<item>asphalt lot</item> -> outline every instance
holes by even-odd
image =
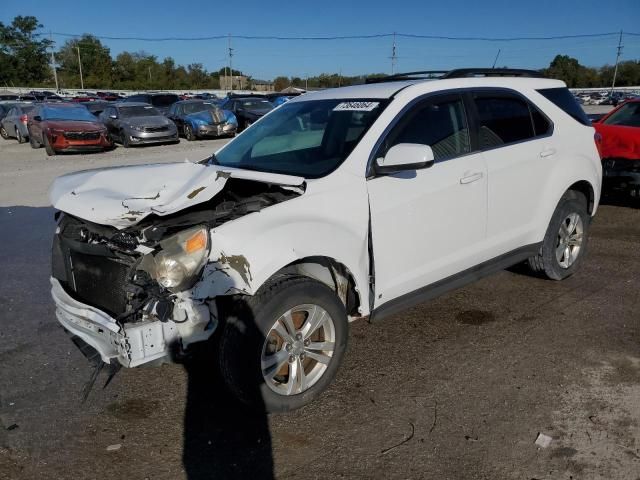
[[[54,224],[45,192],[52,177],[72,170],[110,165],[205,158],[219,141],[184,142],[179,145],[50,158],[26,145],[0,141],[0,470],[0,479],[178,479],[261,478],[536,479],[640,479],[640,298],[640,208],[625,200],[606,199],[593,224],[589,254],[577,275],[560,283],[530,277],[517,270],[505,271],[377,324],[352,323],[349,350],[335,384],[317,402],[292,414],[267,416],[247,412],[226,395],[206,362],[199,368],[171,365],[122,371],[102,390],[105,376],[83,405],[80,392],[92,369],[56,323],[48,290],[49,246]],[[550,447],[541,450],[534,443],[539,432],[553,437]]]

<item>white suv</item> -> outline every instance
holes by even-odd
[[[104,362],[133,367],[189,351],[194,343],[214,346],[223,376],[231,390],[246,402],[261,404],[270,412],[298,408],[318,396],[331,382],[346,349],[349,320],[381,318],[488,274],[526,260],[534,271],[558,281],[574,273],[584,255],[590,221],[597,208],[601,186],[601,165],[592,127],[563,82],[540,78],[533,71],[457,70],[428,81],[418,74],[389,77],[378,83],[308,93],[277,108],[203,162],[145,165],[85,171],[58,178],[50,190],[52,204],[60,211],[53,249],[52,291],[58,320],[79,342],[95,348]]]

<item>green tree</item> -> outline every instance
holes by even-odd
[[[12,84],[16,85],[33,86],[41,85],[52,79],[52,74],[47,53],[47,49],[51,44],[48,39],[40,38],[36,30],[42,27],[35,16],[16,16],[8,26],[0,22],[0,83],[7,85]]]
[[[292,84],[293,83],[288,77],[280,76],[279,76],[274,79],[273,83],[275,91],[278,92],[286,88]]]
[[[88,33],[77,39],[68,40],[56,54],[56,60],[59,66],[59,77],[60,85],[67,88],[81,88],[79,56],[81,62],[84,84],[84,88],[110,88],[113,84],[113,65],[109,48],[103,46],[100,40]]]

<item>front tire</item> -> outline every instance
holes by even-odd
[[[46,153],[49,156],[55,156],[56,152],[54,148],[52,147],[46,134],[44,136],[43,134],[44,145]]]
[[[299,408],[311,402],[323,392],[334,378],[347,346],[348,324],[344,306],[333,290],[321,283],[305,277],[284,277],[263,287],[253,296],[237,296],[226,305],[222,304],[223,323],[219,349],[219,367],[226,384],[235,396],[245,403],[268,412],[285,412]]]
[[[528,263],[530,267],[534,272],[542,274],[551,280],[562,280],[572,275],[578,267],[586,251],[588,240],[588,232],[591,219],[587,209],[587,200],[581,192],[569,191],[561,199],[550,221],[540,252],[535,256],[529,258]]]
[[[184,133],[186,140],[191,141],[193,141],[197,139],[197,138],[195,134],[191,125],[185,125],[184,129]]]
[[[120,133],[120,137],[122,146],[125,148],[129,148],[130,146],[130,141],[129,137],[124,130],[121,130]]]
[[[29,140],[30,146],[34,149],[39,149],[41,146],[35,139],[29,130]]]
[[[0,126],[0,135],[2,138],[6,140],[9,139],[9,136],[4,126]]]

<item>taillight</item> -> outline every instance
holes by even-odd
[[[594,140],[599,154],[601,161],[603,157],[602,144],[602,136],[599,132],[595,132],[594,136]]]
[[[20,120],[24,125],[27,125],[28,118],[26,114],[22,114],[24,115],[21,115]]]

